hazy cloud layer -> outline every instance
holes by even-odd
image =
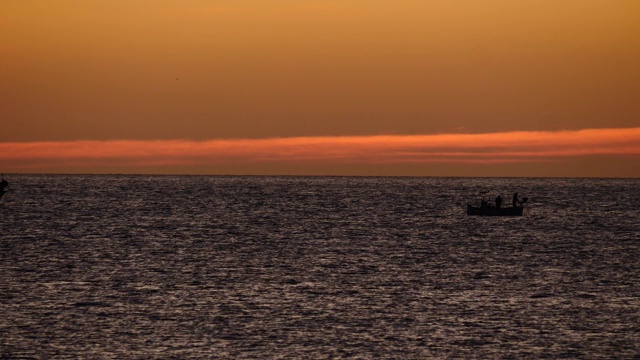
[[[36,171],[56,164],[61,172],[73,172],[77,167],[142,169],[148,167],[189,165],[202,166],[226,164],[242,165],[269,164],[321,164],[325,165],[366,164],[399,164],[418,163],[485,164],[528,163],[596,155],[619,156],[640,156],[640,128],[619,129],[589,129],[574,131],[510,132],[475,134],[397,135],[326,137],[302,137],[259,139],[214,139],[206,141],[176,140],[143,141],[137,140],[0,143],[0,165],[5,172]]]

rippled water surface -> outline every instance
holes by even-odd
[[[56,176],[8,175],[11,191],[0,200],[0,357],[67,358],[351,358],[497,358],[600,358],[636,358],[640,356],[640,180],[558,179],[283,177],[107,176]],[[482,191],[508,198],[516,191],[530,199],[523,217],[466,217],[465,204]]]

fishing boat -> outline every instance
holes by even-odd
[[[480,206],[478,207],[467,204],[467,215],[493,216],[522,216],[524,207],[523,206],[507,207],[499,207],[501,208],[490,206]]]
[[[483,197],[479,206],[474,206],[470,204],[467,204],[467,215],[492,216],[523,216],[524,204],[529,198],[518,199],[518,192],[513,195],[512,207],[501,207],[502,201],[501,195],[497,197],[495,206],[489,204],[485,199],[483,192]]]

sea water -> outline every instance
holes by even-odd
[[[324,177],[121,176],[10,175],[10,191],[0,200],[0,358],[102,358],[106,359],[161,358],[581,358],[637,358],[640,354],[640,179]],[[484,191],[490,201],[500,193],[508,206],[515,191],[528,199],[523,217],[467,217],[465,204],[476,201]]]

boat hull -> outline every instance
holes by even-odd
[[[521,206],[500,208],[490,207],[477,207],[467,204],[467,215],[490,216],[522,216],[523,212],[523,207]]]

